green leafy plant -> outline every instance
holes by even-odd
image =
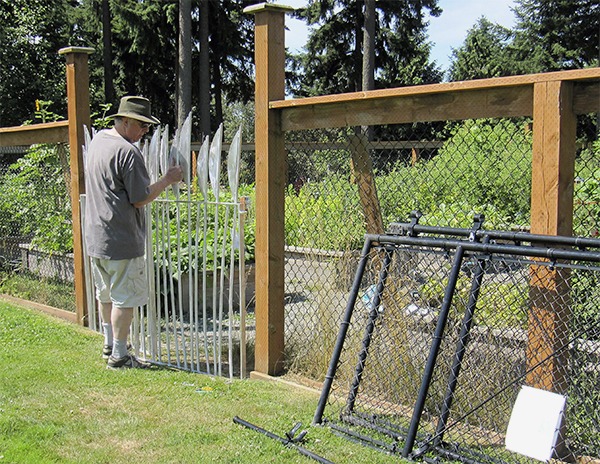
[[[239,260],[239,249],[231,242],[232,238],[230,233],[223,234],[223,227],[226,217],[226,210],[222,207],[216,208],[215,199],[212,192],[208,193],[206,201],[206,209],[204,200],[199,192],[192,192],[189,198],[184,190],[180,191],[179,203],[170,189],[165,196],[169,201],[167,215],[153,213],[154,249],[165,241],[168,245],[168,249],[155,254],[155,260],[161,265],[169,267],[175,275],[180,270],[183,274],[203,265],[196,261],[198,257],[202,258],[206,244],[206,263],[210,269],[214,268],[215,263],[220,263],[223,257],[225,264],[230,262],[230,248],[234,247],[234,259]],[[253,214],[249,214],[244,226],[245,262],[254,262],[255,236],[255,222]],[[254,187],[250,185],[240,185],[239,190],[239,195],[249,197],[251,203],[254,196]],[[219,203],[233,203],[231,192],[224,190],[220,192]],[[218,217],[219,228],[218,228],[215,248],[215,217]],[[231,208],[227,222],[232,223]],[[225,249],[225,256],[221,255]],[[206,231],[203,227],[206,222]],[[213,254],[216,248],[217,254]]]
[[[472,222],[472,212],[486,212],[489,216],[486,222],[488,228],[508,228],[518,225],[528,224],[530,201],[531,169],[531,135],[513,122],[508,120],[468,120],[453,130],[450,138],[441,149],[438,156],[424,162],[415,170],[417,178],[416,184],[422,184],[419,189],[426,189],[427,195],[419,209],[425,213],[424,222],[439,225],[446,225],[453,221],[460,227],[469,227]],[[456,221],[457,215],[465,219]]]
[[[575,235],[582,236],[598,236],[600,233],[598,223],[598,219],[600,216],[600,139],[593,143],[591,147],[583,150],[580,154],[576,163],[576,169],[577,175],[574,190],[574,211],[573,226]]]
[[[340,175],[331,175],[326,181],[319,183],[308,183],[299,189],[297,194],[290,185],[286,197],[286,210],[290,212],[287,216],[285,225],[286,233],[286,244],[295,246],[334,250],[345,250],[358,248],[363,241],[364,229],[362,215],[355,207],[359,203],[358,194],[355,186],[349,183],[348,179]]]
[[[531,134],[512,120],[468,120],[455,127],[437,156],[408,167],[402,160],[386,172],[376,173],[375,180],[384,226],[399,220],[407,220],[411,211],[419,208],[424,214],[422,224],[471,227],[474,213],[484,213],[486,228],[518,228],[529,224],[531,171]],[[357,188],[346,175],[328,173],[321,182],[308,182],[296,189],[289,187],[286,193],[286,244],[295,246],[342,250],[360,248],[366,231]]]
[[[102,129],[107,128],[112,125],[112,119],[106,117],[112,107],[112,103],[106,103],[104,104],[100,104],[100,111],[92,112],[91,117],[93,127],[99,130]]]
[[[50,100],[45,100],[35,99],[35,105],[34,120],[26,120],[22,125],[29,125],[33,123],[41,123],[54,122],[65,119],[62,115],[57,114],[53,112],[49,109],[53,104],[54,102]]]
[[[12,235],[30,237],[34,246],[43,251],[52,252],[71,252],[73,246],[71,205],[67,186],[69,177],[68,164],[68,155],[65,147],[61,145],[34,145],[27,154],[10,166],[7,174],[0,179],[0,216],[7,219],[0,224],[0,233],[4,236]]]

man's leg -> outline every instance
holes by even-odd
[[[112,307],[112,303],[103,303],[99,302],[102,325],[104,337],[104,345],[109,347],[113,347],[113,330],[111,320]]]
[[[111,319],[113,334],[113,346],[112,357],[116,359],[122,358],[128,355],[127,343],[130,327],[133,317],[133,308],[131,307],[124,308],[112,306]]]

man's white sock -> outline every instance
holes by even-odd
[[[102,325],[104,337],[104,344],[110,346],[114,345],[113,344],[113,332],[111,323],[107,323],[103,322]]]
[[[114,339],[112,354],[113,358],[119,359],[124,357],[128,355],[127,344],[127,339],[123,340],[120,340]]]

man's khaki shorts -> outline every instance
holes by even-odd
[[[145,257],[141,256],[133,259],[117,260],[110,260],[91,257],[91,265],[95,282],[97,299],[102,303],[107,303],[111,302],[115,307],[125,308],[141,306],[147,304],[149,295]]]

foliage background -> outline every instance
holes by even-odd
[[[52,102],[50,111],[66,116],[64,58],[56,53],[65,46],[88,46],[97,50],[90,57],[90,92],[93,109],[108,104],[114,108],[122,94],[141,94],[150,98],[160,121],[174,126],[177,86],[179,2],[174,1],[59,0],[1,0],[0,5],[0,126],[12,126],[33,119],[34,100],[39,99]],[[461,80],[597,66],[600,23],[599,4],[594,0],[515,0],[516,23],[514,30],[507,30],[481,17],[468,33],[464,43],[453,54],[450,73],[444,76],[436,63],[431,61],[425,16],[442,14],[438,0],[375,1],[374,88],[381,88],[439,82],[443,79]],[[364,3],[335,0],[320,1],[308,0],[306,9],[297,10],[295,16],[311,27],[305,51],[288,57],[286,76],[289,95],[299,96],[360,90],[364,45],[363,40]],[[220,2],[192,0],[192,99],[190,106],[197,114],[200,110],[199,78],[206,69],[200,68],[201,12],[208,15],[210,128],[214,131],[225,118],[231,104],[250,102],[253,97],[253,17],[242,11],[255,0],[225,0]],[[200,117],[196,117],[195,133],[199,134]],[[103,23],[104,14],[110,20]]]

